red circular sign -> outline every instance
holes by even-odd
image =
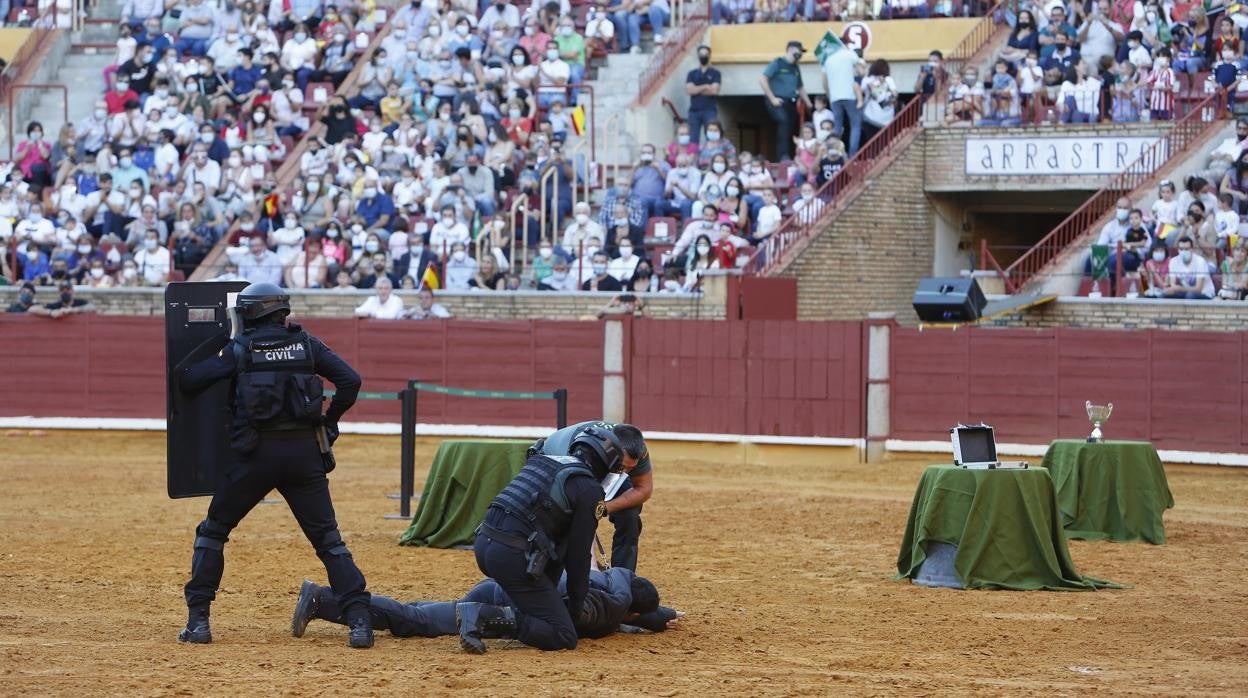
[[[841,37],[846,46],[851,49],[860,51],[865,53],[871,44],[872,38],[871,30],[867,24],[857,21],[846,24],[842,32]]]

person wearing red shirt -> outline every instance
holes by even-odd
[[[139,102],[139,96],[134,90],[130,89],[129,84],[123,80],[119,80],[114,83],[114,88],[106,93],[104,97],[108,114],[111,115],[122,113],[126,111],[126,103],[131,100]]]

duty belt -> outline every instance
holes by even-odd
[[[482,522],[474,532],[478,535],[483,535],[492,540],[506,546],[523,552],[527,552],[530,546],[526,538],[513,534],[502,531]]]

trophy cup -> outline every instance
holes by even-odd
[[[1109,402],[1106,406],[1094,405],[1090,401],[1086,401],[1085,406],[1088,417],[1093,424],[1093,429],[1090,435],[1087,439],[1087,443],[1098,443],[1102,441],[1102,437],[1101,424],[1107,421],[1112,412],[1113,404]]]

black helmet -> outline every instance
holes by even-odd
[[[251,283],[239,293],[235,304],[241,319],[254,321],[280,311],[290,311],[290,297],[287,292],[275,284],[266,282]]]
[[[579,444],[593,453],[598,463],[591,462],[587,463],[600,479],[606,478],[607,473],[618,473],[622,471],[624,466],[622,458],[624,451],[615,435],[611,430],[590,426],[581,431],[572,441],[569,447],[569,453],[574,452]]]

